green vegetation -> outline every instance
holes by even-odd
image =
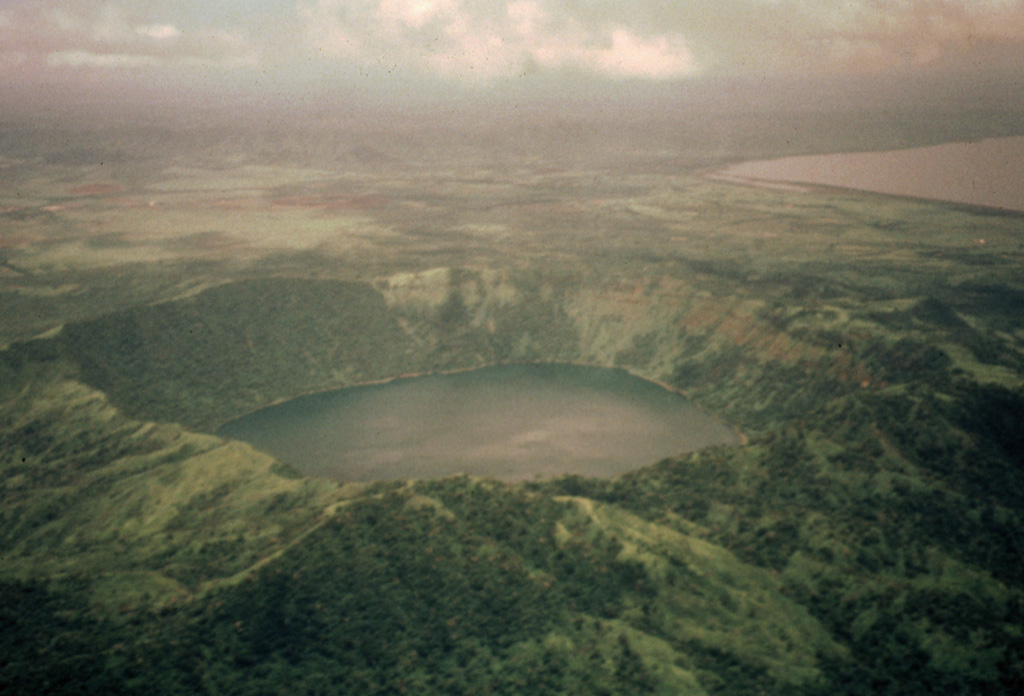
[[[5,348],[0,361],[0,691],[15,693],[849,694],[1020,693],[1024,687],[1024,443],[1019,425],[1024,399],[1020,218],[875,197],[745,189],[678,172],[652,178],[645,169],[544,172],[506,169],[480,157],[461,165],[430,162],[430,177],[404,165],[351,183],[310,168],[227,166],[186,172],[150,166],[124,194],[184,206],[183,182],[217,205],[317,205],[319,247],[247,243],[215,231],[188,244],[157,239],[163,265],[134,266],[94,245],[109,271],[77,266],[67,251],[88,215],[115,215],[103,196],[69,212],[41,209],[68,202],[66,188],[43,176],[11,226],[19,235],[47,231],[53,238],[6,248],[0,283]],[[512,485],[468,478],[367,485],[307,479],[252,448],[208,434],[229,418],[306,392],[421,372],[534,359],[615,365],[677,388],[744,431],[747,443],[665,460],[612,481],[574,477]],[[361,229],[350,214],[357,205],[369,221]]]

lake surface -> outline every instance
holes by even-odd
[[[656,462],[660,459],[715,444],[740,442],[734,429],[697,408],[683,396],[619,370],[558,364],[533,364],[489,367],[466,372],[397,379],[386,383],[354,387],[302,397],[253,413],[224,425],[217,434],[248,442],[309,475],[329,477],[347,481],[442,477],[462,473],[511,480],[555,477],[566,473],[608,478]]]
[[[751,184],[814,184],[1019,211],[1024,211],[1024,186],[1021,181],[1024,170],[1024,137],[1010,137],[890,151],[791,157],[773,160],[748,162],[733,166],[719,173],[718,178]]]

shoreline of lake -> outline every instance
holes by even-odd
[[[709,178],[730,183],[787,191],[801,192],[816,188],[840,190],[943,203],[1024,216],[1024,187],[1020,186],[1020,172],[1024,167],[1024,136],[1011,136],[895,150],[808,155],[742,162],[708,174]]]

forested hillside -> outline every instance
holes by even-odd
[[[671,273],[631,278],[466,269],[389,277],[372,283],[278,279],[246,281],[68,326],[56,336],[18,344],[4,352],[3,557],[4,685],[16,692],[264,693],[286,684],[290,693],[848,693],[1014,693],[1022,686],[1022,451],[1017,419],[1024,405],[1019,386],[979,381],[949,356],[978,355],[974,318],[935,298],[875,301],[789,297],[789,285],[761,284],[758,294],[707,292],[726,287],[715,273]],[[306,480],[246,447],[182,428],[208,428],[253,408],[308,391],[416,372],[531,359],[616,364],[684,390],[746,431],[750,442],[665,461],[615,480],[572,478],[512,485],[465,478],[366,485]],[[1017,373],[1018,352],[1003,338],[988,361],[1001,377]]]

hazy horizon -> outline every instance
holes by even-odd
[[[224,122],[302,119],[347,119],[401,129],[426,119],[473,120],[565,117],[602,120],[683,118],[693,112],[910,108],[954,112],[1011,108],[1024,100],[1019,76],[1024,69],[1024,2],[1000,0],[981,2],[920,0],[898,4],[747,0],[667,6],[653,0],[625,5],[597,2],[569,5],[548,0],[470,3],[466,0],[322,0],[219,6],[187,1],[168,3],[87,2],[9,2],[0,11],[0,103],[6,120],[33,119],[49,123],[200,122],[207,118]]]

